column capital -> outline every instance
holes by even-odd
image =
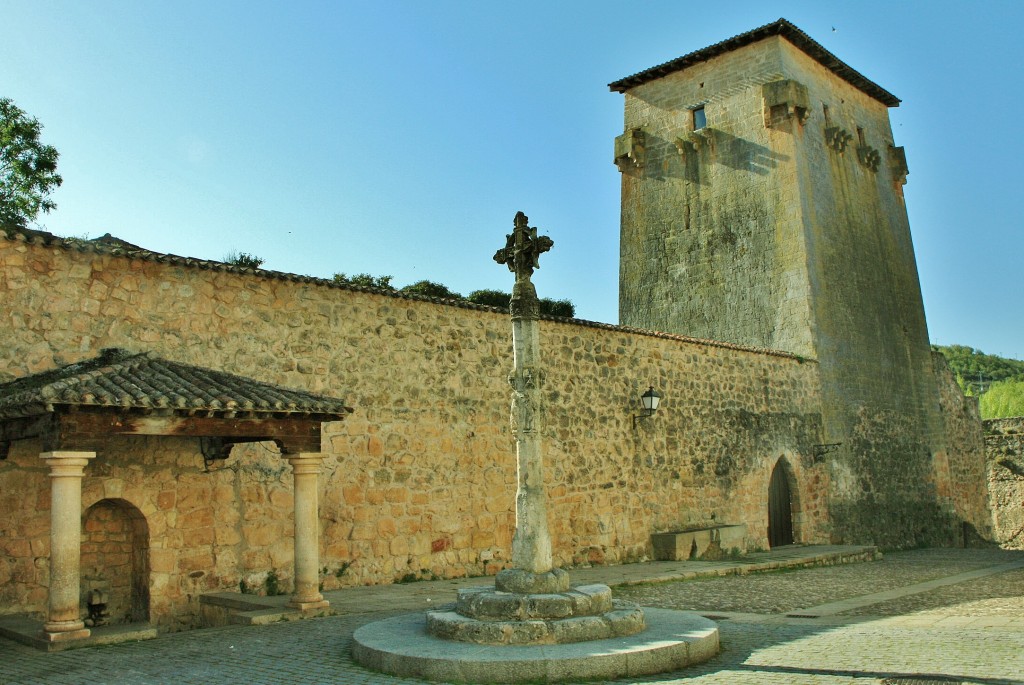
[[[321,465],[323,458],[323,454],[319,452],[303,452],[299,453],[284,455],[292,466],[294,474],[319,474]]]
[[[90,460],[96,458],[96,452],[86,451],[51,451],[40,453],[40,458],[47,462],[51,470],[50,476],[73,476],[82,477],[84,473],[84,468]]]

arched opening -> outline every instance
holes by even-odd
[[[770,548],[794,544],[793,525],[792,500],[790,484],[784,459],[780,458],[777,462],[772,472],[769,484],[768,503],[768,535]]]
[[[128,501],[117,499],[104,499],[91,506],[84,514],[81,548],[81,593],[83,612],[94,625],[140,622],[148,622],[150,602],[149,593],[149,536],[148,525],[142,512]]]

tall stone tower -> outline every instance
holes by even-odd
[[[944,449],[933,364],[902,188],[908,172],[902,147],[895,147],[887,110],[900,100],[848,66],[788,21],[781,20],[609,84],[611,89],[625,94],[625,132],[615,140],[615,161],[622,174],[620,282],[621,324],[792,352],[818,361],[820,368],[823,424],[822,451],[830,461],[829,498],[836,540],[902,545],[946,537],[951,525],[935,491],[933,459]]]

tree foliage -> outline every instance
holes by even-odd
[[[511,298],[511,293],[497,290],[484,289],[471,292],[466,299],[477,304],[498,307],[508,309]],[[555,300],[551,298],[540,298],[539,307],[540,314],[569,318],[575,317],[575,305],[568,299]]]
[[[367,273],[362,273],[348,276],[344,273],[334,273],[333,279],[335,283],[346,285],[351,285],[365,287],[372,287],[391,290],[395,289],[391,285],[392,275],[374,276]]]
[[[511,297],[509,293],[498,290],[488,289],[484,289],[471,292],[466,299],[473,303],[483,305],[503,308],[507,309],[510,303]]]
[[[449,289],[445,285],[427,280],[422,280],[400,288],[402,292],[410,293],[431,297],[463,300],[462,295]]]
[[[473,291],[467,296],[463,296],[440,283],[427,280],[422,280],[399,288],[401,292],[425,296],[466,301],[478,304],[508,309],[511,298],[510,293],[498,290],[486,289]],[[333,279],[335,283],[395,290],[391,284],[392,276],[375,276],[365,273],[349,276],[343,273],[335,273]],[[539,309],[541,314],[545,315],[571,318],[575,316],[575,306],[569,299],[540,298]]]
[[[993,383],[979,398],[979,404],[982,417],[986,419],[1024,416],[1024,378],[1014,380],[1006,380]]]
[[[246,252],[234,252],[234,251],[225,256],[224,261],[226,263],[245,268],[257,269],[266,261],[262,258]]]
[[[986,354],[976,349],[961,345],[938,346],[933,344],[932,348],[942,353],[948,362],[952,371],[962,380],[965,393],[969,390],[971,394],[979,394],[995,382],[1024,376],[1024,361]]]
[[[50,193],[61,185],[63,179],[57,172],[58,152],[54,147],[42,144],[39,139],[42,127],[38,120],[29,116],[9,99],[0,97],[0,224],[24,226],[36,219],[41,212],[46,214],[57,206],[50,198]]]

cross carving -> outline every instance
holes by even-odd
[[[539,256],[553,247],[553,240],[546,236],[537,236],[537,228],[528,226],[528,217],[521,211],[515,215],[513,233],[507,235],[506,246],[495,253],[494,259],[497,263],[507,265],[510,271],[516,273],[516,283],[523,281],[529,282],[533,271],[539,267]]]

